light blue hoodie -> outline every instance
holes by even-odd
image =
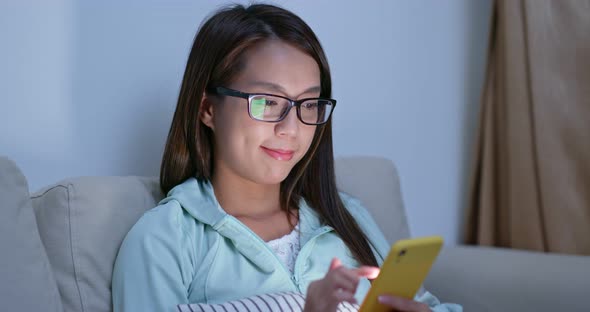
[[[128,233],[119,251],[113,272],[112,287],[114,312],[147,311],[176,311],[176,304],[193,303],[219,303],[265,293],[286,292],[299,292],[305,294],[310,283],[325,276],[333,257],[338,257],[346,267],[355,267],[359,265],[332,227],[321,224],[317,213],[302,200],[299,207],[300,251],[297,257],[293,275],[282,263],[263,240],[242,223],[222,209],[216,199],[211,184],[190,178],[170,191],[158,206],[146,212]],[[366,234],[380,265],[389,250],[390,246],[367,211],[361,206],[359,201],[341,193],[342,201]],[[461,311],[461,307],[453,304],[442,304],[428,292],[422,291],[415,299],[428,304],[434,311]],[[369,280],[364,279],[360,282],[355,298],[361,303],[370,286]]]

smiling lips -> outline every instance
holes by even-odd
[[[261,146],[262,150],[268,154],[268,155],[277,160],[282,160],[287,161],[291,160],[294,154],[294,151],[290,150],[276,149],[272,149]]]

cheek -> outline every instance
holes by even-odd
[[[220,114],[216,120],[216,129],[215,134],[217,145],[222,157],[227,159],[242,158],[246,155],[250,154],[250,148],[259,146],[265,137],[268,136],[268,132],[273,130],[266,129],[269,125],[252,120],[245,112],[237,111],[230,111],[225,114]]]
[[[217,111],[214,119],[215,129],[214,133],[216,144],[216,148],[218,152],[217,156],[225,156],[221,158],[226,158],[229,154],[233,153],[232,150],[236,149],[239,142],[244,129],[243,122],[238,110],[229,110],[225,107]]]
[[[312,142],[315,135],[316,129],[318,127],[312,126],[314,127],[310,126],[309,127],[305,127],[301,130],[300,135],[300,144],[305,147],[304,152],[303,154],[307,153],[310,147]]]

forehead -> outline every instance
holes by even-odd
[[[256,45],[245,52],[243,68],[237,76],[235,80],[236,85],[246,87],[255,82],[268,82],[279,86],[289,93],[296,93],[320,85],[320,72],[319,67],[315,60],[309,55],[295,47],[283,41],[277,40],[267,40]]]

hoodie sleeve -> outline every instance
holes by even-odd
[[[143,215],[126,236],[118,253],[114,268],[112,282],[113,312],[145,311],[176,311],[176,305],[188,303],[188,288],[192,277],[190,250],[182,246],[191,246],[185,242],[187,238],[183,233],[180,219],[181,213],[171,203],[154,208]]]
[[[462,306],[457,304],[451,303],[442,303],[433,295],[427,291],[423,287],[415,297],[414,300],[420,302],[427,304],[433,312],[462,312],[463,310]]]
[[[345,206],[353,216],[369,240],[378,262],[381,266],[391,247],[387,240],[370,214],[362,205],[359,200],[344,193],[340,193],[340,196]],[[424,303],[428,305],[433,312],[462,312],[463,310],[461,305],[449,303],[442,303],[433,295],[421,287],[414,299],[416,301]]]

